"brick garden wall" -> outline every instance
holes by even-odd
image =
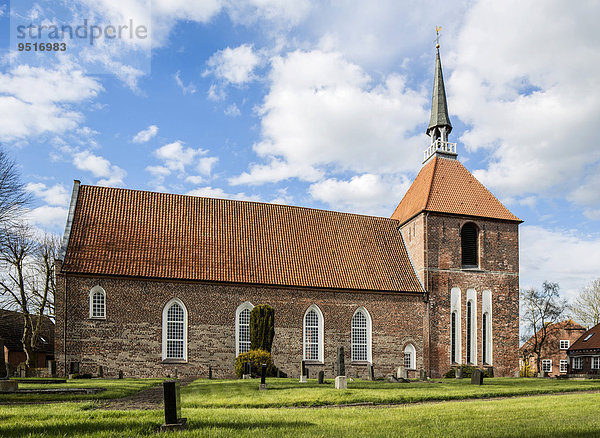
[[[417,370],[423,367],[423,321],[425,304],[422,296],[393,293],[371,293],[199,283],[195,282],[175,282],[120,278],[69,276],[66,280],[67,302],[67,353],[65,362],[64,343],[65,276],[59,275],[56,302],[57,321],[56,330],[56,356],[58,373],[62,374],[71,361],[80,362],[80,373],[96,373],[97,365],[103,365],[105,376],[116,376],[121,369],[125,376],[145,377],[173,375],[176,367],[179,376],[187,375],[207,377],[210,365],[215,378],[234,378],[235,342],[235,309],[245,301],[256,304],[269,304],[275,308],[275,336],[272,353],[275,364],[290,376],[299,376],[302,357],[302,332],[304,311],[312,304],[318,305],[324,316],[324,364],[309,366],[311,378],[322,369],[327,377],[333,377],[337,346],[345,346],[346,375],[367,377],[369,371],[365,365],[352,365],[350,358],[350,330],[351,318],[358,307],[364,306],[372,317],[372,355],[376,377],[393,373],[402,364],[404,346],[410,342],[415,346],[417,354]],[[188,309],[188,364],[164,364],[161,359],[162,315],[164,305],[172,298],[180,298]],[[89,318],[89,290],[99,284],[106,292],[106,320],[93,320]]]

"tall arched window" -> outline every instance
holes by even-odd
[[[492,309],[491,290],[483,290],[482,295],[482,360],[484,364],[491,365],[493,361],[492,356]]]
[[[457,344],[456,340],[457,336],[457,313],[455,310],[451,315],[451,363],[458,363]]]
[[[174,298],[167,303],[163,309],[162,322],[162,360],[187,361],[187,346],[188,316],[187,309],[181,300]]]
[[[99,286],[95,286],[90,290],[89,299],[89,314],[90,318],[106,319],[106,296],[105,292],[103,288]]]
[[[404,366],[406,369],[410,369],[412,370],[416,369],[416,352],[415,347],[411,344],[409,344],[405,347],[404,352]]]
[[[236,310],[236,356],[242,353],[244,353],[250,350],[250,313],[254,306],[249,302],[243,302]]]
[[[371,343],[371,319],[369,313],[365,308],[361,307],[355,311],[351,321],[351,361],[372,362]]]
[[[304,344],[303,347],[303,359],[309,361],[314,361],[323,362],[323,316],[318,306],[312,305],[307,310],[304,316],[303,333]]]
[[[460,288],[455,287],[451,289],[450,328],[450,355],[451,363],[461,363],[461,292]]]
[[[473,223],[466,223],[461,230],[461,243],[462,265],[463,268],[475,268],[479,267],[479,250],[478,231],[477,226]]]
[[[467,289],[467,331],[466,335],[467,337],[466,344],[467,356],[466,360],[468,364],[477,364],[477,293],[475,289]]]
[[[467,337],[466,344],[467,342],[466,349],[466,361],[468,364],[472,363],[471,349],[472,339],[472,302],[468,300],[467,305]]]

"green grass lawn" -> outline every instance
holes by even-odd
[[[84,395],[78,394],[15,394],[17,393],[0,394],[0,403],[5,402],[21,402],[56,401],[110,399],[124,397],[158,384],[164,379],[72,379],[63,384],[45,384],[35,383],[35,379],[31,379],[31,383],[19,383],[19,389],[39,389],[62,388],[75,388],[98,387],[106,388],[106,391],[95,394]]]
[[[445,379],[406,384],[390,383],[382,381],[371,381],[357,380],[348,383],[348,390],[340,391],[335,389],[332,380],[327,380],[328,385],[318,385],[316,380],[309,379],[308,383],[301,384],[295,379],[274,379],[267,379],[268,391],[258,391],[259,380],[197,380],[182,389],[182,405],[187,407],[255,407],[312,406],[339,404],[366,403],[382,404],[391,403],[405,403],[438,400],[449,400],[563,392],[593,390],[600,390],[600,380],[586,380],[578,381],[568,380],[546,379],[490,378],[484,380],[484,386],[470,385],[470,379]]]
[[[600,393],[581,393],[556,396],[541,396],[496,400],[477,400],[403,405],[395,407],[373,408],[320,408],[316,409],[184,408],[183,415],[188,418],[189,430],[171,436],[184,437],[199,436],[222,437],[273,437],[290,436],[294,437],[349,436],[414,437],[424,436],[441,437],[600,437],[600,416],[598,412]],[[0,406],[0,436],[31,437],[81,436],[88,437],[138,436],[154,436],[163,419],[162,411],[113,411],[95,410],[92,402],[44,405],[14,406]]]

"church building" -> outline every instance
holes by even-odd
[[[521,222],[459,162],[455,143],[448,142],[452,127],[449,118],[438,46],[436,57],[431,117],[426,133],[431,137],[420,172],[390,218],[377,217],[292,206],[83,185],[75,180],[62,247],[57,266],[55,354],[59,373],[94,373],[102,365],[105,376],[158,377],[169,375],[208,377],[210,367],[215,378],[233,378],[235,357],[249,349],[249,314],[254,305],[267,304],[275,308],[275,335],[272,350],[274,364],[290,376],[298,376],[303,359],[313,375],[322,370],[326,377],[334,377],[337,348],[344,346],[347,376],[367,377],[371,363],[376,376],[388,375],[404,365],[412,378],[422,369],[435,378],[460,364],[493,368],[495,376],[514,376],[518,371],[519,327],[519,273],[518,226]]]

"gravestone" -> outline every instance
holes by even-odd
[[[486,368],[487,376],[490,377],[494,377],[494,368],[493,366],[489,366],[487,367]]]
[[[118,374],[118,378],[121,379],[123,379],[124,375],[123,371],[121,370],[119,370]]]
[[[6,379],[1,379],[0,382],[0,393],[6,393],[17,392],[18,390],[18,382],[14,380]]]
[[[97,368],[97,375],[100,379],[101,378],[104,376],[103,370],[103,366],[102,365],[98,365]]]
[[[423,369],[421,369],[420,372],[420,380],[425,381],[427,380],[427,372]]]
[[[318,376],[318,384],[324,384],[324,371],[319,371]]]
[[[461,367],[457,367],[456,369],[455,367],[455,378],[458,379],[462,379],[463,377],[463,369]]]
[[[179,381],[175,380],[168,380],[163,382],[164,405],[165,415],[165,423],[160,427],[161,431],[174,430],[179,430],[187,428],[187,418],[181,418],[181,408],[180,385]]]
[[[345,376],[337,376],[335,379],[335,389],[347,389],[347,377]]]
[[[54,360],[49,360],[48,363],[48,373],[50,376],[51,377],[56,377],[56,361]]]
[[[262,364],[261,367],[261,382],[259,388],[259,390],[265,390],[267,389],[266,382],[266,372],[267,366],[266,364]]]
[[[79,374],[80,372],[80,363],[78,362],[70,362],[70,370],[69,374]]]
[[[374,371],[374,366],[371,364],[370,363],[369,370],[369,377],[371,381],[373,381],[375,380]]]
[[[212,368],[213,367],[209,366],[209,380],[212,380],[213,377],[212,372]]]
[[[249,362],[244,362],[244,366],[243,379],[251,379],[251,363]]]
[[[303,359],[301,362],[301,368],[300,383],[307,383],[306,368],[305,362]]]
[[[346,374],[345,365],[344,350],[344,346],[339,346],[337,352],[337,366],[338,376],[345,376]]]
[[[471,384],[478,385],[482,385],[483,383],[483,374],[482,370],[478,369],[474,369],[471,376]]]
[[[403,379],[407,380],[408,378],[408,371],[404,366],[400,366],[397,370],[397,376],[396,374],[397,379]]]

